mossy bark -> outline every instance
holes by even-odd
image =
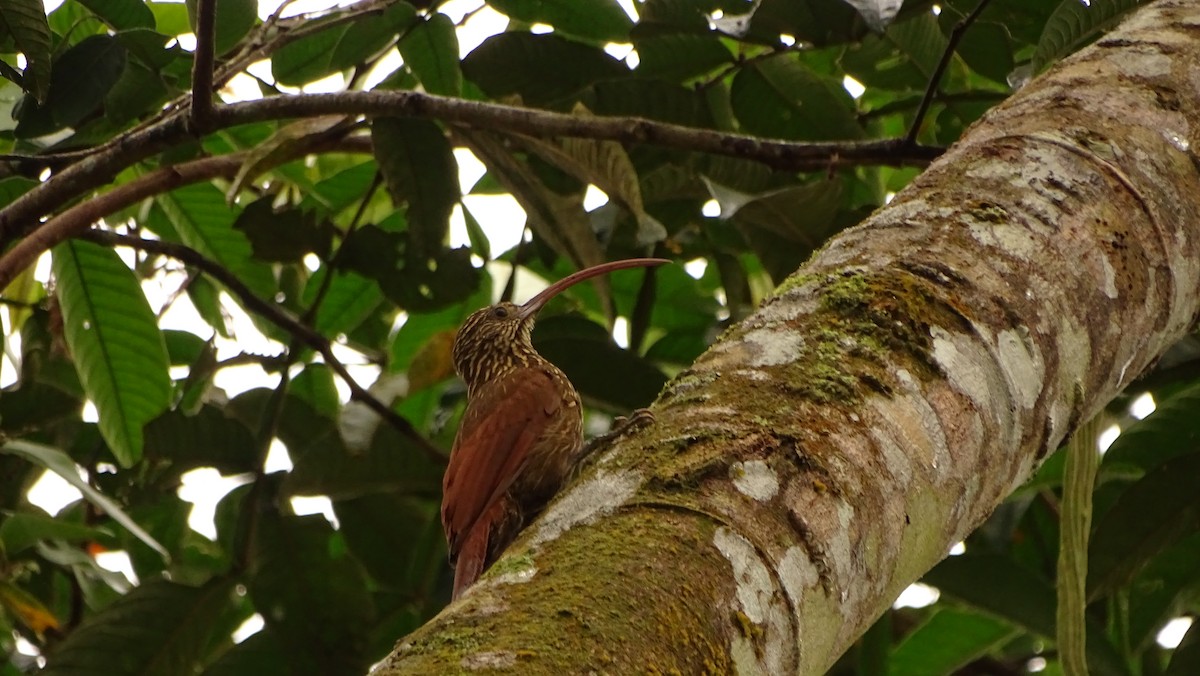
[[[400,644],[376,674],[441,674],[482,670],[527,674],[606,673],[821,673],[909,585],[985,518],[1081,420],[1089,419],[1193,324],[1200,313],[1200,163],[1189,139],[1200,138],[1200,2],[1176,0],[1146,6],[1117,31],[1030,84],[972,128],[959,144],[867,222],[837,237],[750,318],[735,327],[666,389],[655,406],[656,424],[618,442],[553,504],[470,593]]]

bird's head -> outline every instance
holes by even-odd
[[[550,299],[567,288],[582,281],[616,270],[635,267],[651,267],[670,262],[664,259],[637,258],[609,262],[578,271],[549,286],[522,305],[502,302],[482,308],[471,314],[458,330],[453,345],[453,360],[456,371],[466,381],[469,391],[514,368],[526,365],[540,357],[532,347],[531,336],[537,314]]]

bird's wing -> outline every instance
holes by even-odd
[[[442,521],[449,545],[451,562],[457,558],[463,537],[477,525],[481,518],[505,493],[528,460],[530,449],[542,435],[552,417],[562,405],[562,397],[549,374],[539,368],[520,368],[483,386],[470,401],[453,448],[443,483]]]

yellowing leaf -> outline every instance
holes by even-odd
[[[432,335],[413,357],[408,370],[409,394],[413,393],[435,384],[449,377],[454,373],[452,354],[455,330],[443,330]]]
[[[16,618],[36,634],[40,636],[48,629],[58,630],[60,625],[57,619],[39,600],[10,582],[4,580],[0,585],[0,603],[10,615]]]

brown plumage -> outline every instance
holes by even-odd
[[[630,259],[598,265],[576,272],[546,289],[521,306],[505,302],[483,308],[470,315],[456,334],[452,353],[456,370],[468,386],[468,402],[443,481],[442,520],[455,573],[453,598],[457,598],[490,566],[530,519],[537,515],[559,489],[573,467],[583,446],[580,398],[564,373],[533,350],[531,335],[537,313],[550,298],[573,284],[614,270],[664,264],[664,259]]]

